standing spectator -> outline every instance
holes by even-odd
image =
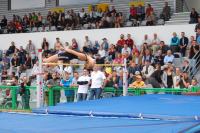
[[[161,18],[165,20],[163,21],[168,21],[170,19],[171,15],[171,8],[172,7],[168,6],[168,2],[165,2],[165,6],[164,6],[161,14]]]
[[[185,36],[185,32],[181,32],[180,45],[179,43],[180,51],[183,57],[185,57],[186,52],[189,41],[190,40],[186,37]]]
[[[35,46],[30,39],[29,42],[26,47],[27,54],[28,52],[31,56],[33,64],[35,63],[36,57],[36,50]]]
[[[79,77],[79,73],[76,71],[74,71],[73,76],[71,87],[77,87],[79,85],[77,84]]]
[[[125,43],[127,44],[129,48],[133,49],[134,42],[132,38],[131,39],[131,34],[127,34],[127,38]]]
[[[162,81],[165,88],[172,88],[174,83],[173,82],[173,67],[167,66],[169,65],[164,65],[164,71],[162,77]]]
[[[154,10],[151,5],[152,4],[148,4],[146,10],[146,16],[150,16],[151,12],[154,12]]]
[[[71,86],[73,77],[70,76],[70,73],[66,72],[65,73],[62,80],[60,81],[60,85],[64,87],[70,87]],[[68,103],[69,102],[73,102],[74,100],[74,90],[65,90],[65,95]]]
[[[59,86],[59,81],[56,73],[52,73],[52,79],[50,79],[46,82],[48,83],[46,83],[48,88],[51,89],[54,87]],[[60,98],[61,94],[60,90],[53,89],[53,105],[55,105],[60,102]]]
[[[93,100],[95,97],[95,99],[99,99],[101,95],[102,91],[103,87],[104,89],[105,81],[106,78],[103,72],[99,70],[100,69],[96,66],[94,66],[93,71],[91,74],[91,87],[89,91],[89,100]]]
[[[171,38],[171,42],[170,47],[172,51],[172,53],[178,52],[179,50],[179,38],[177,36],[176,32],[173,32],[173,37]]]
[[[29,104],[30,98],[30,90],[25,88],[27,86],[31,86],[31,82],[28,77],[24,76],[22,79],[22,82],[20,86],[20,93],[22,100],[22,107],[25,109],[30,109],[30,104],[29,106],[30,102]]]
[[[190,19],[189,23],[191,24],[198,23],[198,19],[199,15],[195,9],[196,8],[192,8],[192,10],[190,14]]]
[[[83,75],[79,77],[77,82],[78,86],[77,99],[77,101],[81,101],[86,100],[87,96],[87,94],[90,82],[91,79],[90,78],[88,75],[88,72],[85,68],[83,71]]]
[[[162,73],[160,64],[156,64],[156,68],[154,72],[153,72],[148,80],[148,83],[152,85],[153,88],[161,88],[161,84],[159,83],[162,83],[162,78],[161,80]]]
[[[171,51],[172,50],[168,50],[167,53],[167,54],[164,58],[164,64],[171,63],[173,63],[174,57],[174,56]]]

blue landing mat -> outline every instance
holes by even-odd
[[[161,121],[139,120],[128,119],[120,118],[106,118],[84,117],[80,117],[76,116],[70,117],[71,116],[54,115],[50,115],[28,114],[18,114],[4,113],[0,113],[0,133],[123,133],[121,132],[128,133],[176,133],[194,125],[198,124],[198,122],[189,122]]]
[[[135,116],[143,114],[141,115],[143,116],[159,118],[159,117],[164,118],[173,117],[178,116],[176,117],[188,118],[188,117],[193,119],[200,116],[200,97],[195,96],[167,95],[145,95],[141,96],[121,97],[117,97],[108,99],[104,99],[89,101],[80,102],[74,103],[70,103],[58,104],[57,106],[33,110],[33,112],[38,113],[44,113],[48,112],[50,114],[60,114],[71,115],[69,114],[78,115],[86,115],[107,116],[123,116],[127,116],[127,117],[131,115]]]

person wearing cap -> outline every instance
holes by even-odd
[[[139,75],[136,76],[136,81],[135,81],[131,84],[128,86],[131,88],[144,88],[145,86],[145,82],[143,81],[141,76]]]

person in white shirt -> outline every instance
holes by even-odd
[[[168,49],[167,54],[164,58],[164,64],[171,63],[173,63],[174,58],[174,54],[173,56],[171,50],[169,50]]]
[[[124,49],[123,47],[121,53],[124,54],[128,53],[129,56],[131,54],[131,50],[126,43],[125,45],[124,43]]]
[[[106,51],[104,50],[102,45],[101,45],[99,50],[98,53],[102,59],[103,58],[106,56]]]
[[[145,65],[142,70],[142,73],[145,78],[149,78],[152,74],[154,71],[154,67],[151,65],[149,60],[146,60],[145,63]]]
[[[103,72],[99,70],[98,66],[94,66],[93,71],[91,74],[91,86],[89,92],[89,100],[93,100],[95,97],[95,99],[99,99],[101,95],[102,91],[102,90],[104,87],[106,78]]]
[[[176,88],[180,88],[181,75],[181,71],[180,68],[177,67],[176,70],[175,74],[176,73],[174,77],[173,78],[173,87]]]
[[[88,76],[88,72],[87,69],[84,69],[83,71],[83,75],[78,78],[77,82],[78,86],[77,97],[77,101],[81,101],[86,100],[87,96],[87,94],[91,78]]]
[[[32,71],[31,72],[31,76],[36,76],[40,71],[39,64],[38,60],[34,65]]]
[[[154,37],[151,44],[151,47],[153,51],[153,54],[155,54],[159,47],[160,41],[160,39],[158,38],[156,33],[154,33]]]

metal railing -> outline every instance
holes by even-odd
[[[196,73],[197,73],[200,68],[200,50],[192,57],[194,58],[190,59],[190,63],[189,70],[188,71],[191,77],[194,77]],[[191,63],[192,62],[194,63]]]
[[[155,94],[160,93],[165,94],[176,94],[181,95],[182,93],[191,92],[196,92],[200,90],[200,87],[196,87],[198,88],[193,88],[189,89],[185,88],[178,89],[172,88],[143,88],[139,89],[133,88],[128,88],[128,95],[133,96],[139,96],[145,94]],[[9,88],[11,95],[8,107],[2,105],[0,109],[21,110],[31,110],[29,109],[24,109],[23,106],[19,109],[18,106],[19,100],[18,102],[17,96],[19,93],[20,86],[0,86],[0,90],[2,91]],[[46,87],[45,88],[45,89],[48,94],[48,106],[53,106],[55,105],[54,98],[54,90],[74,90],[76,95],[78,88],[76,87],[64,87],[57,86],[53,87],[50,88]],[[123,90],[122,89],[118,89],[111,87],[107,87],[103,89],[102,97],[103,97],[107,94],[111,97],[118,96],[122,96],[123,92]],[[27,86],[26,89],[28,90],[32,90],[30,89],[36,90],[36,87],[34,86],[30,86],[32,87]]]

